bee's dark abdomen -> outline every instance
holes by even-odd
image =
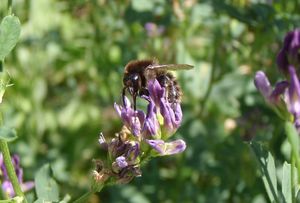
[[[157,74],[157,79],[161,86],[166,88],[166,96],[169,102],[172,103],[180,103],[181,101],[181,89],[176,79],[171,73],[167,72],[162,72]]]

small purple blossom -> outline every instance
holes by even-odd
[[[286,74],[289,74],[289,65],[300,65],[300,56],[299,52],[300,46],[300,29],[296,29],[296,30],[289,32],[285,37],[283,46],[277,56],[277,64],[281,71]]]
[[[149,99],[149,103],[147,111],[147,115],[145,121],[143,129],[143,137],[145,138],[153,136],[156,137],[158,134],[159,128],[159,124],[158,120],[156,116],[156,110],[154,101],[151,99]]]
[[[255,76],[254,83],[256,87],[262,95],[266,101],[268,103],[272,105],[276,105],[280,103],[280,96],[282,96],[285,92],[289,85],[290,84],[286,81],[282,81],[277,83],[275,86],[274,91],[267,77],[263,71],[258,71]]]
[[[124,168],[128,166],[128,164],[125,157],[123,156],[119,156],[121,157],[117,157],[116,160],[117,165],[121,168]]]
[[[260,71],[258,71],[255,76],[254,83],[256,87],[262,95],[267,103],[281,118],[285,120],[289,120],[291,117],[291,112],[288,110],[287,97],[290,86],[290,83],[286,81],[281,81],[275,84],[275,88],[273,89],[267,77],[264,72]]]
[[[286,97],[287,103],[288,108],[290,112],[294,115],[294,120],[299,120],[300,116],[300,85],[299,80],[294,67],[293,66],[289,66],[290,80],[290,85],[288,91],[288,96]]]
[[[141,134],[142,126],[145,120],[145,115],[143,111],[139,110],[135,111],[131,108],[131,104],[128,98],[125,98],[125,106],[123,107],[119,105],[115,104],[115,108],[117,112],[122,119],[125,126],[128,127],[129,130],[131,130],[134,136],[137,136]]]
[[[265,99],[267,101],[269,101],[270,100],[270,96],[272,92],[272,88],[270,83],[268,79],[263,71],[258,71],[255,76],[254,83],[256,87]]]
[[[174,104],[174,108],[172,108],[172,104],[168,103],[166,103],[162,101],[160,106],[160,110],[162,115],[164,119],[164,125],[166,128],[168,133],[167,136],[168,137],[174,133],[175,133],[179,126],[180,126],[182,119],[182,113],[180,105],[178,103]]]
[[[2,176],[2,181],[1,179],[2,184],[1,186],[3,191],[6,195],[10,197],[14,197],[15,195],[15,193],[12,184],[9,179],[6,168],[4,163],[3,156],[4,155],[0,154],[0,168]],[[12,158],[12,162],[15,169],[16,174],[22,190],[25,192],[30,190],[34,187],[34,183],[33,181],[23,182],[23,170],[20,165],[20,159],[18,155],[13,155]]]
[[[147,22],[149,23],[146,23],[144,27],[146,31],[148,36],[151,37],[160,36],[165,31],[165,27],[160,25],[158,25],[152,22]]]
[[[185,142],[183,140],[179,139],[171,142],[165,142],[162,140],[148,140],[146,141],[152,148],[158,152],[160,156],[171,155],[183,152],[185,150],[186,146]]]
[[[166,96],[165,97],[166,92],[165,88],[161,86],[157,80],[152,80],[148,82],[148,86],[150,97],[155,103],[157,108],[158,108],[160,113],[162,116],[164,121],[163,124],[167,133],[167,137],[168,137],[176,132],[176,131],[180,125],[182,120],[182,112],[181,107],[179,103],[170,103],[167,101]]]

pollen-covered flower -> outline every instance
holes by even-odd
[[[10,182],[6,167],[4,163],[3,156],[4,155],[0,154],[0,169],[1,173],[2,191],[9,197],[14,197],[15,195],[15,193],[11,182]],[[20,165],[20,159],[18,155],[13,155],[12,158],[12,162],[15,169],[15,172],[16,174],[22,190],[23,191],[25,192],[28,191],[34,187],[34,183],[33,181],[23,182],[23,170]]]

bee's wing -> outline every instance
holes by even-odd
[[[161,64],[163,65],[157,64],[152,64],[154,65],[149,65],[146,69],[147,71],[156,70],[172,70],[170,71],[179,70],[188,70],[193,68],[194,66],[186,64]]]

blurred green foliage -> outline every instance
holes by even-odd
[[[12,151],[20,154],[26,180],[30,180],[44,163],[50,163],[60,187],[61,197],[67,194],[76,197],[88,190],[90,173],[93,166],[92,159],[104,156],[98,146],[98,135],[101,131],[108,138],[120,130],[121,123],[113,108],[114,101],[120,103],[123,67],[131,59],[157,58],[162,63],[187,63],[196,66],[193,70],[176,73],[184,93],[183,104],[184,120],[182,126],[175,136],[185,138],[188,148],[183,154],[172,157],[164,157],[153,160],[143,168],[143,176],[136,179],[128,185],[113,186],[106,188],[99,194],[92,197],[91,202],[124,202],[137,203],[160,202],[164,203],[223,202],[267,202],[267,195],[262,183],[256,161],[247,143],[250,139],[256,139],[269,147],[277,162],[283,163],[288,153],[283,127],[284,123],[271,112],[253,86],[253,76],[256,70],[264,70],[273,82],[279,80],[275,59],[286,32],[298,27],[300,22],[300,1],[270,0],[151,0],[114,1],[104,0],[14,0],[14,12],[20,19],[22,25],[21,39],[14,50],[5,61],[5,68],[10,74],[13,85],[7,89],[1,108],[6,126],[17,128],[19,139],[10,145]],[[163,32],[150,36],[144,26],[148,21],[164,28]],[[6,16],[6,5],[3,0],[0,5],[0,17]]]

